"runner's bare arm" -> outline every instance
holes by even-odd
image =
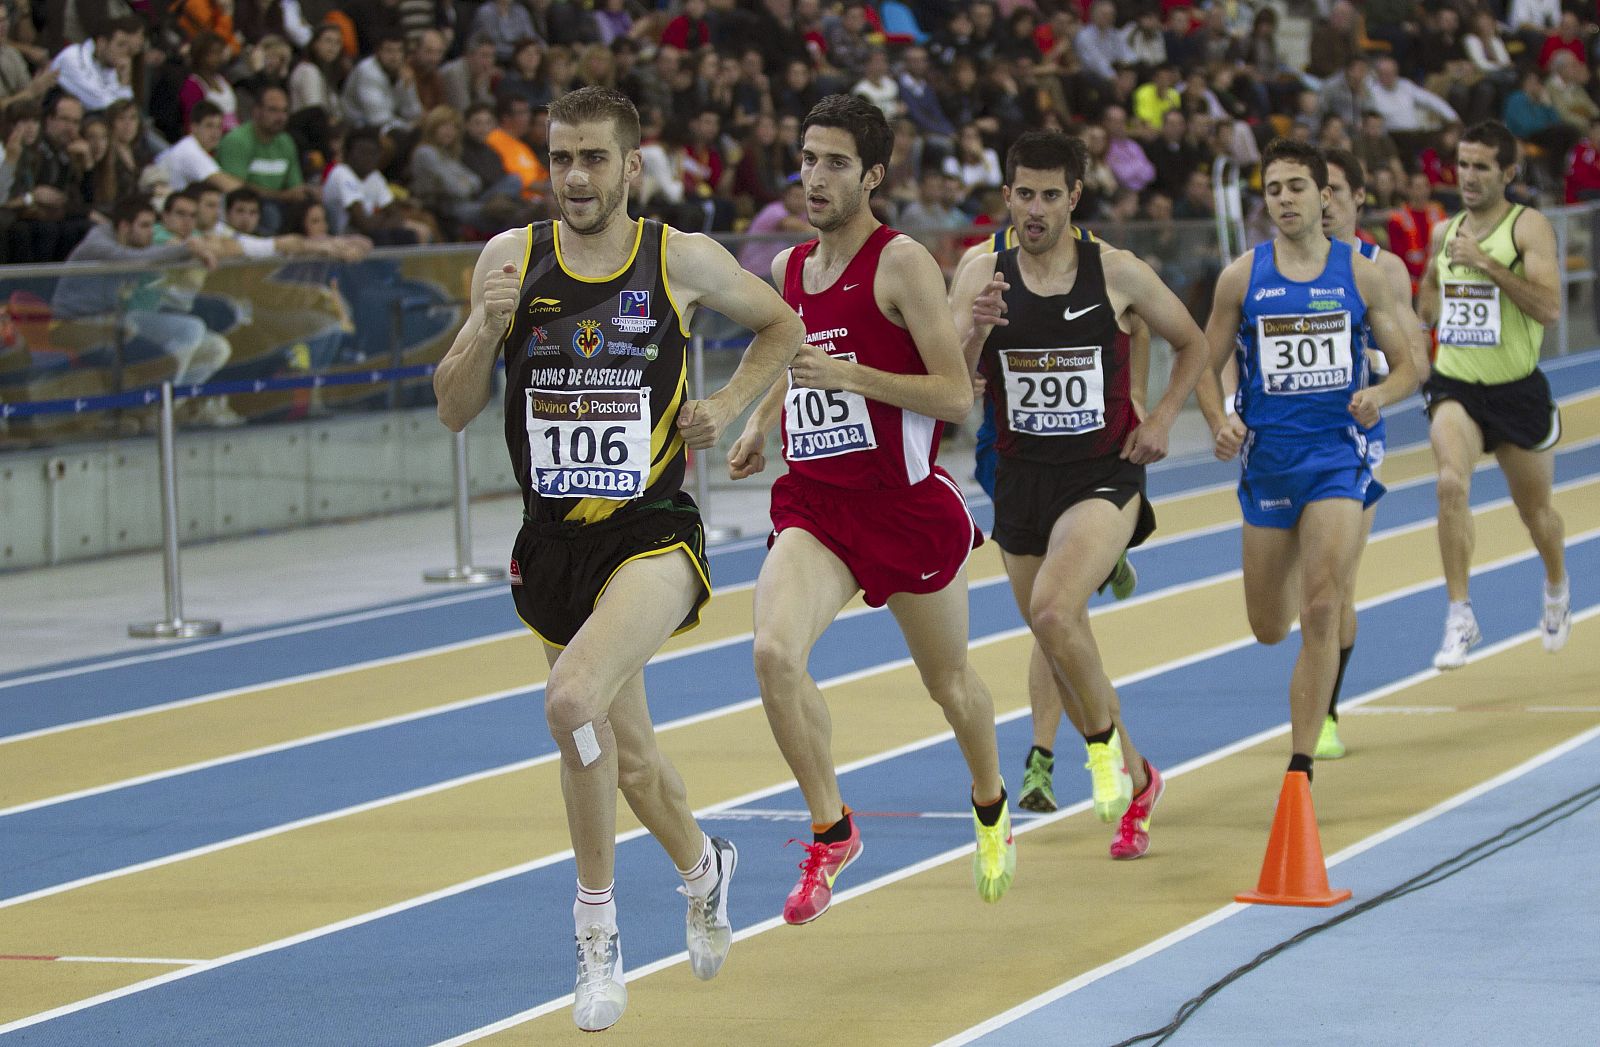
[[[1447,223],[1441,222],[1434,227],[1430,236],[1429,257],[1424,269],[1417,297],[1416,312],[1422,325],[1429,330],[1436,326],[1442,312],[1441,297],[1436,267],[1445,243],[1445,233],[1448,227]]]
[[[522,228],[499,233],[483,249],[474,270],[471,313],[435,372],[433,383],[441,422],[457,433],[482,411],[491,398],[491,381],[500,346],[511,326],[520,296],[521,269],[527,252],[528,229]]]
[[[1430,339],[1413,309],[1408,295],[1395,293],[1396,305],[1407,333],[1407,343],[1410,348],[1413,367],[1419,382],[1425,381],[1431,368],[1429,360]],[[1409,287],[1410,275],[1400,257],[1389,251],[1383,251],[1377,261],[1386,285],[1392,288]]]
[[[710,308],[752,331],[755,336],[726,385],[702,401],[688,401],[680,412],[679,425],[686,441],[694,450],[709,447],[755,398],[771,387],[803,342],[804,324],[771,286],[740,266],[727,250],[706,235],[673,232],[667,240],[666,259],[671,289],[686,326],[697,307]]]
[[[1006,308],[1003,295],[1008,286],[996,269],[996,255],[987,251],[959,270],[949,296],[950,313],[969,372],[975,372],[984,345],[993,326],[1005,326],[1004,312]]]
[[[1130,342],[1129,368],[1130,386],[1130,396],[1139,420],[1143,421],[1148,413],[1148,395],[1151,337],[1149,327],[1144,321],[1130,314],[1127,318],[1127,330]]]
[[[1513,231],[1514,242],[1523,260],[1525,275],[1520,275],[1486,255],[1475,240],[1460,230],[1447,247],[1452,262],[1473,267],[1483,272],[1528,316],[1543,325],[1558,323],[1561,306],[1559,266],[1557,261],[1555,235],[1548,218],[1529,208],[1517,217]]]
[[[973,407],[974,389],[948,309],[943,275],[932,255],[916,241],[900,235],[883,249],[874,281],[874,295],[885,316],[908,329],[928,374],[897,374],[834,358],[812,345],[803,347],[791,367],[796,386],[848,391],[916,413],[953,423],[965,420]]]
[[[780,419],[787,390],[787,382],[780,377],[758,402],[747,419],[743,431],[730,449],[727,457],[730,479],[743,479],[765,469],[764,441],[766,433],[775,427]],[[772,264],[772,280],[775,287],[782,286],[792,248],[787,248],[774,257]]]
[[[1230,403],[1237,386],[1237,374],[1231,384],[1222,377],[1233,362],[1244,297],[1248,287],[1252,255],[1245,254],[1228,265],[1219,276],[1213,295],[1213,307],[1205,329],[1213,374],[1220,380],[1220,384],[1212,386],[1220,400],[1212,402],[1213,409],[1223,403]],[[1217,458],[1226,461],[1238,453],[1246,434],[1246,428],[1237,414],[1227,414],[1221,426],[1214,424],[1208,412],[1207,421],[1213,425],[1214,451]],[[1202,409],[1206,410],[1210,391],[1200,400]]]
[[[1366,305],[1366,319],[1377,345],[1390,363],[1390,375],[1384,382],[1358,391],[1352,399],[1350,408],[1352,415],[1363,425],[1369,427],[1377,423],[1381,409],[1409,396],[1418,386],[1411,335],[1406,326],[1406,313],[1397,297],[1397,292],[1377,265],[1364,257],[1356,257],[1351,260],[1357,289]]]
[[[1168,438],[1184,404],[1208,369],[1207,341],[1185,307],[1148,264],[1129,251],[1103,251],[1101,257],[1107,288],[1119,316],[1129,311],[1150,326],[1151,331],[1171,344],[1176,354],[1171,376],[1163,396],[1151,409],[1145,422],[1133,433],[1123,456],[1140,465],[1165,458]]]

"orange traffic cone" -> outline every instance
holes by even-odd
[[[1236,901],[1246,903],[1327,907],[1349,899],[1352,891],[1330,889],[1307,775],[1302,771],[1290,771],[1285,776],[1257,888],[1234,896]]]

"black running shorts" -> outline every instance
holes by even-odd
[[[586,622],[605,589],[620,568],[630,561],[682,549],[693,559],[701,590],[677,633],[698,625],[700,612],[710,595],[709,568],[704,546],[704,533],[698,508],[689,494],[680,491],[675,497],[624,510],[594,524],[524,522],[513,547],[512,592],[517,612],[526,625],[546,643],[564,649]]]
[[[1140,499],[1139,516],[1128,549],[1142,544],[1156,529],[1155,515],[1145,492],[1146,468],[1115,456],[1088,459],[1068,464],[1042,464],[1000,456],[994,491],[995,519],[993,539],[1011,555],[1042,556],[1047,552],[1050,533],[1057,520],[1072,506],[1094,497],[1109,501],[1120,509],[1136,496]]]
[[[1485,452],[1493,452],[1502,442],[1525,450],[1544,451],[1558,443],[1561,433],[1559,407],[1553,402],[1547,377],[1537,368],[1526,377],[1509,383],[1486,385],[1461,381],[1434,373],[1423,386],[1423,394],[1431,418],[1438,405],[1447,400],[1457,400],[1482,432]]]

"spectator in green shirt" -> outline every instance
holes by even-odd
[[[263,197],[262,224],[268,236],[280,225],[283,205],[302,202],[319,197],[318,187],[304,182],[298,146],[285,130],[289,114],[288,95],[281,87],[269,86],[261,91],[254,106],[253,119],[225,135],[218,146],[216,158],[221,169],[255,189]]]

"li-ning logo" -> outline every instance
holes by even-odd
[[[1272,298],[1284,296],[1287,292],[1287,289],[1282,287],[1263,287],[1258,290],[1254,296],[1254,300],[1258,302],[1268,298]]]
[[[605,338],[598,321],[590,319],[578,320],[578,328],[572,339],[573,348],[585,359],[592,359],[605,347]]]
[[[527,312],[538,313],[559,312],[562,300],[556,298],[536,297],[530,301]]]

